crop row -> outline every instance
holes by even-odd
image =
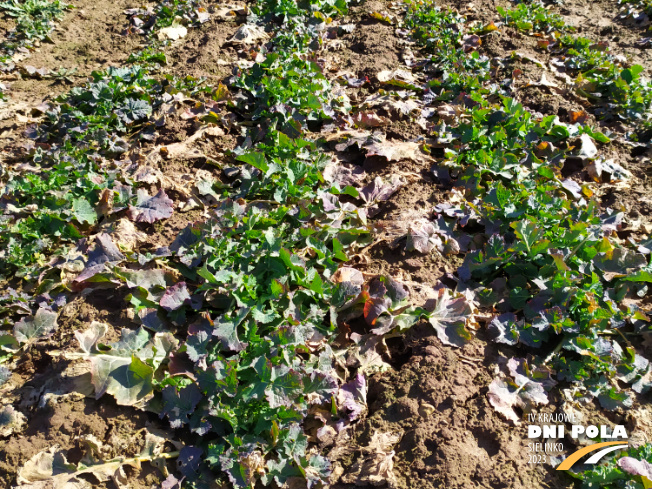
[[[430,62],[437,70],[434,81],[427,82],[439,100],[453,100],[455,105],[442,113],[447,119],[435,128],[437,138],[448,143],[437,173],[447,183],[464,190],[468,200],[462,205],[445,207],[449,217],[455,215],[460,236],[467,227],[480,228],[487,244],[467,253],[458,273],[461,287],[473,290],[481,304],[497,312],[487,327],[492,340],[502,344],[525,347],[535,355],[512,364],[509,376],[493,380],[489,390],[490,403],[503,415],[518,424],[517,408],[530,409],[548,402],[548,393],[556,384],[569,402],[587,402],[596,397],[605,410],[631,406],[633,400],[625,385],[640,394],[650,389],[650,361],[635,351],[638,335],[649,330],[649,318],[630,301],[624,306],[623,299],[644,294],[651,276],[648,257],[641,253],[641,245],[622,244],[616,234],[624,215],[602,209],[594,199],[591,185],[562,177],[564,162],[573,158],[593,167],[614,162],[600,161],[598,147],[611,139],[585,123],[562,123],[557,116],[535,117],[497,85],[490,83],[488,60],[475,51],[469,55],[470,36],[495,30],[486,26],[465,30],[462,16],[428,1],[411,4],[404,20],[414,37],[431,56]],[[558,33],[573,30],[539,4],[522,3],[512,10],[498,9],[506,23],[527,31],[552,32],[550,38],[538,42],[543,49],[557,50],[569,72],[577,74],[578,92],[606,102],[612,115],[647,126],[646,114],[650,107],[650,85],[639,78],[641,66],[623,67],[608,52],[591,50],[596,46],[586,39]],[[630,480],[634,477],[613,464],[582,475],[586,484],[607,484],[616,479]],[[612,169],[614,179],[629,178],[621,167]],[[644,456],[650,448],[645,446],[629,455]],[[602,178],[592,173],[598,183]]]

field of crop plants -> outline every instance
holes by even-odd
[[[651,488],[652,482],[652,190],[650,186],[652,122],[652,5],[649,0],[492,0],[260,0],[238,1],[168,0],[143,4],[130,0],[6,0],[0,6],[0,488],[402,488]],[[576,424],[626,427],[629,447],[610,453],[597,465],[577,463],[570,471],[554,470],[565,457],[584,446],[610,439],[571,438],[569,422],[562,449],[533,462],[528,446],[528,415],[572,417]]]

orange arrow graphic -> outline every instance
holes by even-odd
[[[569,470],[574,464],[576,462],[585,455],[598,449],[605,447],[619,444],[623,444],[622,439],[621,441],[605,442],[590,445],[579,450],[575,452],[565,459],[555,470]]]

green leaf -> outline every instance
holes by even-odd
[[[72,214],[76,220],[80,223],[87,223],[93,226],[97,221],[98,216],[96,211],[86,198],[81,197],[73,200]]]
[[[236,160],[249,164],[265,173],[269,170],[269,166],[266,161],[266,158],[264,154],[260,152],[250,152],[236,157]]]

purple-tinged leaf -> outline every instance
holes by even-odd
[[[177,461],[177,467],[179,471],[186,478],[191,481],[197,478],[201,462],[201,458],[203,454],[203,450],[200,448],[192,446],[184,446],[180,451]]]
[[[239,340],[237,330],[238,327],[249,313],[251,309],[249,308],[242,308],[236,317],[232,319],[228,318],[224,315],[219,317],[214,323],[213,335],[220,340],[222,346],[225,350],[238,352],[243,350],[248,345]]]
[[[167,478],[161,484],[161,489],[182,489],[182,484],[185,479],[185,477],[178,479],[171,474],[169,474]]]
[[[326,181],[332,183],[337,183],[342,188],[349,186],[356,186],[364,176],[364,170],[360,166],[347,163],[334,162],[326,166],[326,167],[323,171],[323,176]]]
[[[434,225],[428,221],[413,223],[408,229],[406,247],[406,251],[418,251],[419,253],[428,254],[435,248],[442,252],[443,248],[443,243],[441,239],[436,233],[436,229]]]
[[[619,408],[624,408],[622,409],[630,408],[633,404],[633,398],[625,392],[620,391],[614,387],[604,388],[597,396],[600,404],[605,410],[613,411]]]
[[[364,316],[367,324],[374,326],[377,320],[383,313],[389,312],[389,308],[391,305],[391,299],[387,297],[383,297],[369,296],[365,302],[364,307]]]
[[[203,397],[197,385],[193,383],[179,390],[174,386],[168,385],[162,390],[163,406],[159,417],[163,418],[164,416],[168,417],[172,428],[180,428],[189,421],[189,417],[194,411],[197,405]]]
[[[143,222],[151,224],[156,221],[168,218],[173,214],[173,202],[165,193],[162,188],[155,196],[150,196],[145,189],[138,189],[137,196],[137,201],[135,206],[130,205],[127,213],[130,219],[136,222]]]
[[[159,303],[162,308],[169,312],[177,310],[185,305],[189,305],[191,298],[186,286],[186,282],[180,282],[172,286],[167,288],[165,292],[161,298]]]
[[[105,272],[107,264],[114,265],[124,260],[126,258],[115,245],[109,235],[105,233],[96,235],[93,249],[88,254],[88,260],[83,271],[75,278],[75,282],[82,282],[87,280],[100,273]]]
[[[630,474],[638,476],[642,476],[652,480],[652,464],[651,464],[645,460],[638,460],[632,457],[623,457],[618,460],[618,465],[621,469]]]
[[[516,345],[518,341],[517,319],[514,313],[505,313],[498,316],[494,317],[487,327],[492,340],[501,343],[511,345]]]
[[[402,179],[397,175],[392,175],[389,182],[380,177],[376,177],[373,182],[369,184],[360,190],[360,197],[368,204],[385,201],[399,189],[404,183]]]
[[[311,373],[309,378],[303,378],[304,388],[304,393],[306,396],[309,404],[319,404],[326,401],[329,401],[333,396],[337,394],[338,388],[338,382],[336,378],[328,373],[319,371],[315,371]]]
[[[497,378],[492,381],[487,395],[490,403],[496,411],[518,426],[521,422],[514,408],[518,408],[527,411],[538,405],[547,405],[549,401],[546,392],[546,385],[549,389],[556,384],[550,377],[549,372],[540,370],[528,371],[526,362],[522,359],[509,359],[508,368],[515,381]],[[542,382],[534,381],[531,376],[538,377]]]
[[[393,303],[400,303],[408,298],[409,294],[406,288],[398,281],[388,276],[384,276],[382,279],[383,282],[387,291],[387,295],[389,296]]]
[[[159,308],[144,308],[138,311],[138,316],[143,326],[150,330],[157,332],[165,332],[168,328],[164,319],[159,316]]]
[[[351,422],[359,418],[367,406],[367,385],[366,378],[361,374],[357,374],[355,377],[341,387],[338,393],[338,406],[344,411]]]
[[[472,336],[466,325],[474,321],[474,307],[462,296],[454,297],[449,289],[443,288],[439,290],[439,295],[433,311],[428,314],[428,318],[430,323],[434,328],[438,337],[442,343],[450,346],[461,347],[466,343],[471,340]]]
[[[490,403],[498,413],[504,416],[507,420],[511,421],[518,426],[521,422],[514,409],[515,405],[519,407],[523,404],[518,395],[518,387],[510,384],[502,379],[494,379],[489,386],[489,390],[487,395]]]
[[[208,354],[207,348],[212,336],[212,327],[208,320],[202,319],[200,322],[191,324],[188,328],[188,336],[186,342],[186,351],[189,358],[201,368],[206,369],[206,358]]]
[[[161,289],[166,287],[166,272],[162,269],[131,270],[131,269],[122,268],[115,270],[116,274],[123,278],[129,288],[141,287],[150,292],[158,288]]]
[[[269,405],[273,409],[281,407],[292,407],[298,396],[304,391],[301,373],[293,369],[289,369],[283,366],[274,366],[272,369],[272,377],[274,380],[269,384],[265,390],[265,395]]]

